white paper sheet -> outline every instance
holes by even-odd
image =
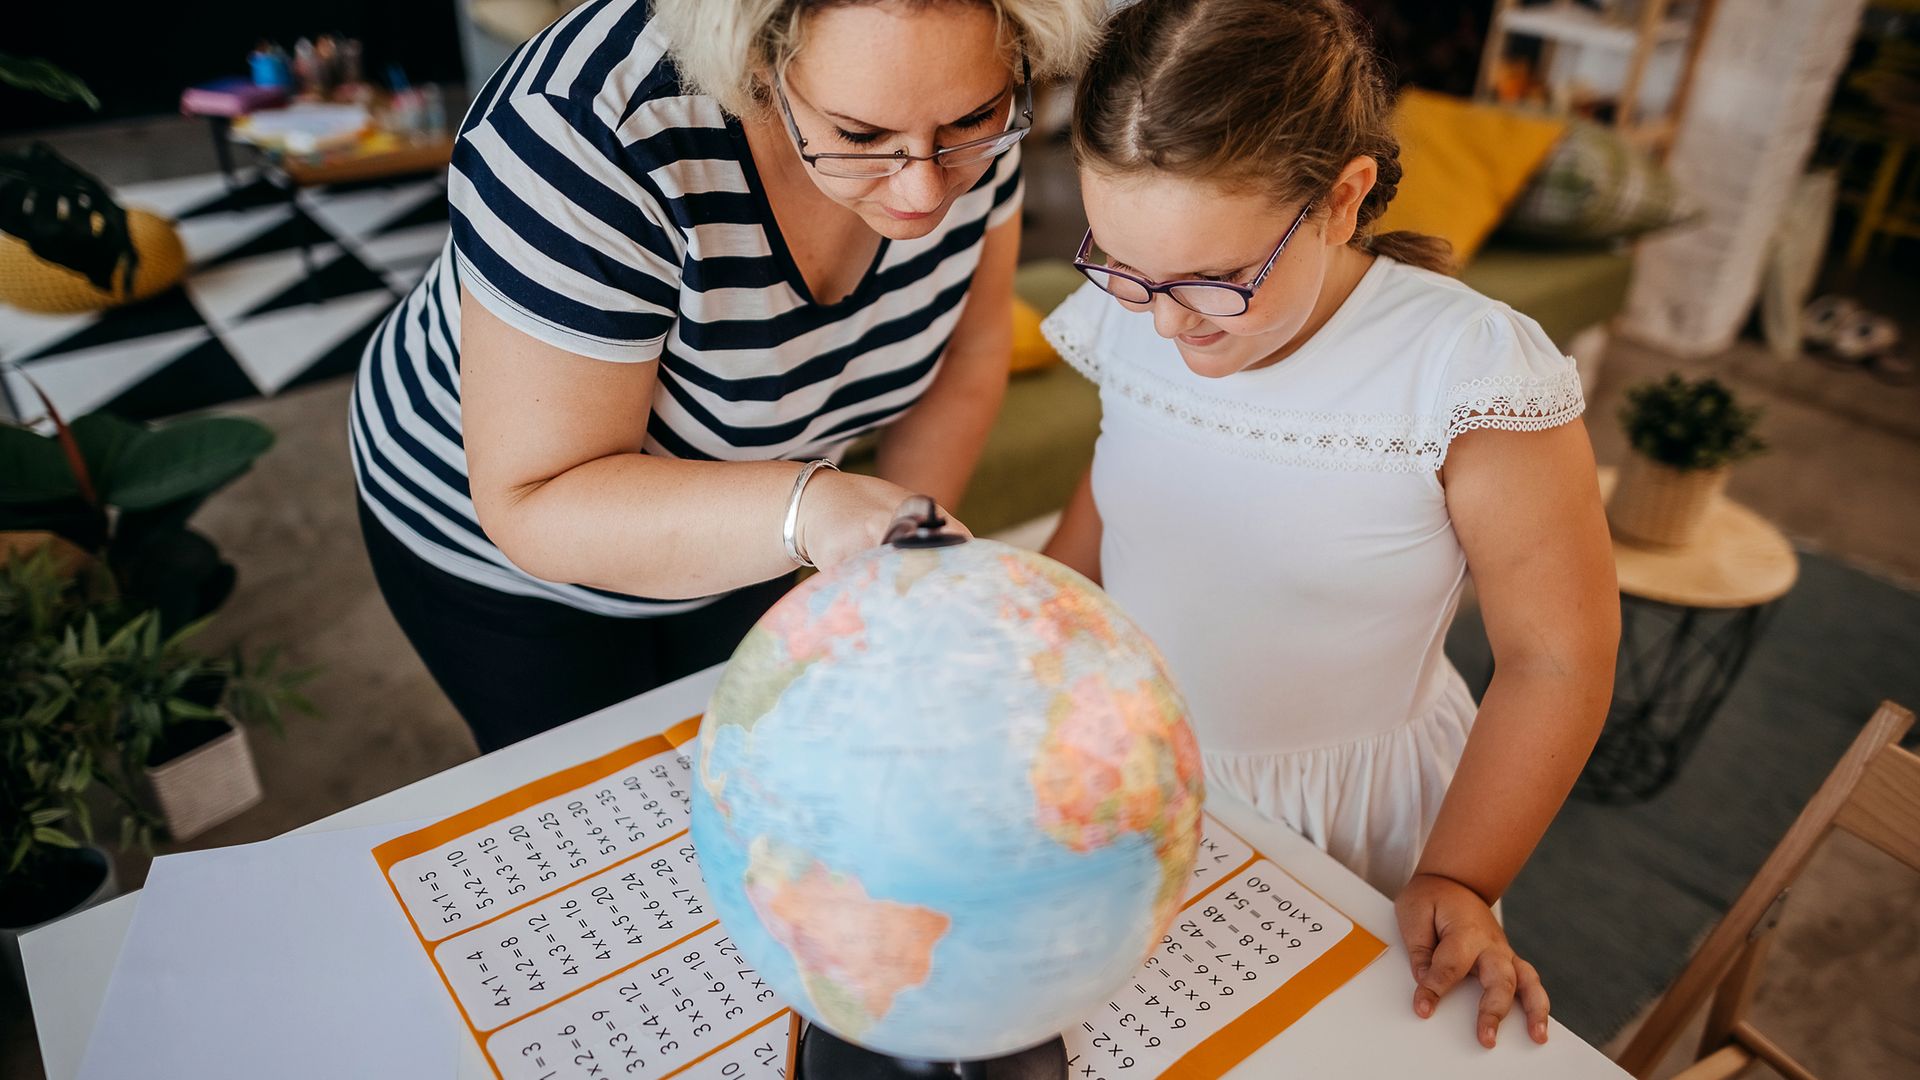
[[[385,826],[288,836],[256,844],[167,856],[155,860],[80,1070],[80,1080],[274,1078],[453,1077],[465,1031],[373,861],[368,849],[413,826]]]

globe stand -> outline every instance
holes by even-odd
[[[931,1062],[897,1058],[861,1048],[840,1038],[818,1025],[808,1024],[802,1037],[794,1080],[1063,1080],[1067,1075],[1067,1057],[1063,1039],[1058,1037],[1023,1051],[996,1058],[959,1062]]]
[[[926,549],[953,546],[967,542],[967,535],[948,530],[949,521],[943,516],[934,500],[925,495],[915,495],[903,502],[883,539],[884,543],[903,549]]]

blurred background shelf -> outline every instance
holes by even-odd
[[[1495,0],[1475,94],[1483,100],[1536,103],[1560,114],[1582,114],[1609,121],[1636,143],[1663,154],[1676,138],[1697,56],[1716,6],[1715,0],[1678,3],[1671,0],[1642,0],[1637,4],[1610,4],[1607,10],[1563,0],[1529,4],[1516,0]]]

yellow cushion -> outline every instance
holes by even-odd
[[[119,288],[114,293],[96,288],[85,275],[35,256],[25,243],[10,236],[0,235],[0,302],[33,312],[63,314],[102,310],[155,295],[172,287],[184,277],[189,262],[182,242],[171,220],[138,208],[127,210],[129,235],[138,257],[131,289]]]
[[[1374,227],[1375,233],[1409,230],[1441,237],[1453,243],[1455,260],[1464,265],[1486,240],[1566,130],[1566,121],[1410,88],[1403,92],[1395,110],[1395,131],[1400,141],[1403,176],[1395,198]]]
[[[1037,309],[1017,296],[1013,301],[1013,339],[1011,372],[1018,373],[1042,369],[1058,361],[1059,357],[1041,333],[1042,315]]]

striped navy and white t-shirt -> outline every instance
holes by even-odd
[[[1018,212],[1022,191],[1017,150],[1002,156],[927,237],[885,241],[855,292],[834,305],[814,303],[775,224],[739,123],[710,98],[685,91],[643,0],[600,0],[578,8],[519,49],[488,82],[461,126],[449,179],[451,237],[436,264],[376,332],[363,359],[351,407],[351,446],[360,493],[380,523],[426,562],[468,581],[506,593],[548,598],[588,611],[623,616],[666,614],[705,603],[652,601],[532,577],[511,564],[480,529],[471,500],[462,436],[458,342],[461,287],[507,323],[545,343],[602,361],[660,363],[644,452],[689,460],[763,460],[836,456],[851,440],[901,416],[931,384],[966,297],[987,231]]]

